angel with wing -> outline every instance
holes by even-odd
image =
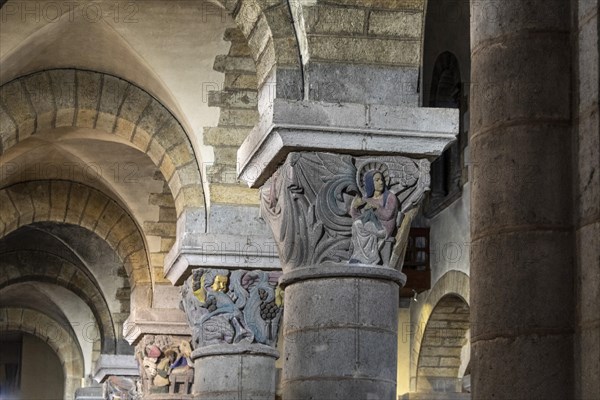
[[[397,197],[388,190],[383,174],[378,170],[369,170],[364,177],[364,196],[357,195],[351,203],[350,214],[354,220],[352,227],[352,237],[353,251],[349,263],[356,263],[376,265],[381,262],[380,252],[388,241],[390,246],[394,239],[399,205]]]

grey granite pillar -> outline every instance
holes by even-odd
[[[426,159],[416,160],[403,157],[357,157],[327,153],[290,153],[286,161],[263,186],[261,213],[272,229],[277,244],[284,273],[280,281],[285,290],[283,393],[284,399],[359,399],[390,400],[396,398],[397,342],[397,321],[399,290],[407,278],[400,271],[406,242],[404,233],[409,228],[413,210],[429,187],[429,163]]]
[[[573,302],[574,240],[573,235],[571,155],[571,64],[570,1],[527,1],[472,2],[471,25],[472,51],[471,126],[472,181],[471,194],[471,313],[472,321],[471,344],[472,395],[476,399],[573,399]]]
[[[275,272],[216,269],[195,269],[182,287],[182,305],[186,313],[193,335],[192,339],[194,370],[193,398],[211,400],[244,400],[248,399],[271,400],[275,399],[276,381],[275,361],[280,355],[275,348],[283,307],[281,295],[277,287],[281,272]]]

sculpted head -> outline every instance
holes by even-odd
[[[224,275],[217,275],[215,278],[211,287],[214,291],[225,292],[226,292],[227,289],[228,277]]]
[[[382,193],[386,190],[385,179],[383,175],[380,171],[376,170],[369,170],[365,175],[364,180],[366,196],[371,197],[377,192]]]

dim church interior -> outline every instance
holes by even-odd
[[[0,397],[27,399],[425,399],[600,399],[600,177],[598,0],[547,1],[383,0],[99,0],[94,2],[1,0],[0,36]]]

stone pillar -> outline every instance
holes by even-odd
[[[472,183],[471,196],[471,258],[472,350],[471,354],[472,394],[475,399],[565,399],[573,397],[573,274],[574,270],[571,159],[571,70],[570,1],[526,1],[472,2],[471,25],[472,49],[471,124]]]
[[[274,400],[276,387],[276,376],[275,361],[280,355],[275,348],[282,311],[282,297],[277,287],[280,272],[253,271],[217,269],[195,269],[182,287],[183,306],[193,333],[192,342],[194,349],[192,356],[195,368],[193,393],[194,399],[227,400],[243,400],[247,399]]]
[[[397,323],[399,291],[407,277],[400,272],[412,211],[429,187],[429,161],[397,157],[357,157],[328,153],[290,153],[286,161],[263,187],[261,212],[272,228],[278,247],[284,273],[280,284],[285,288],[284,347],[285,352],[282,385],[284,399],[394,399],[396,395],[397,345]]]
[[[275,100],[238,150],[238,175],[253,187],[261,187],[261,214],[271,227],[284,273],[280,283],[285,287],[284,356],[282,387],[284,399],[394,399],[396,382],[398,292],[405,279],[401,271],[411,219],[425,191],[429,190],[429,164],[453,141],[458,130],[458,110],[343,103],[330,104],[321,102]]]

